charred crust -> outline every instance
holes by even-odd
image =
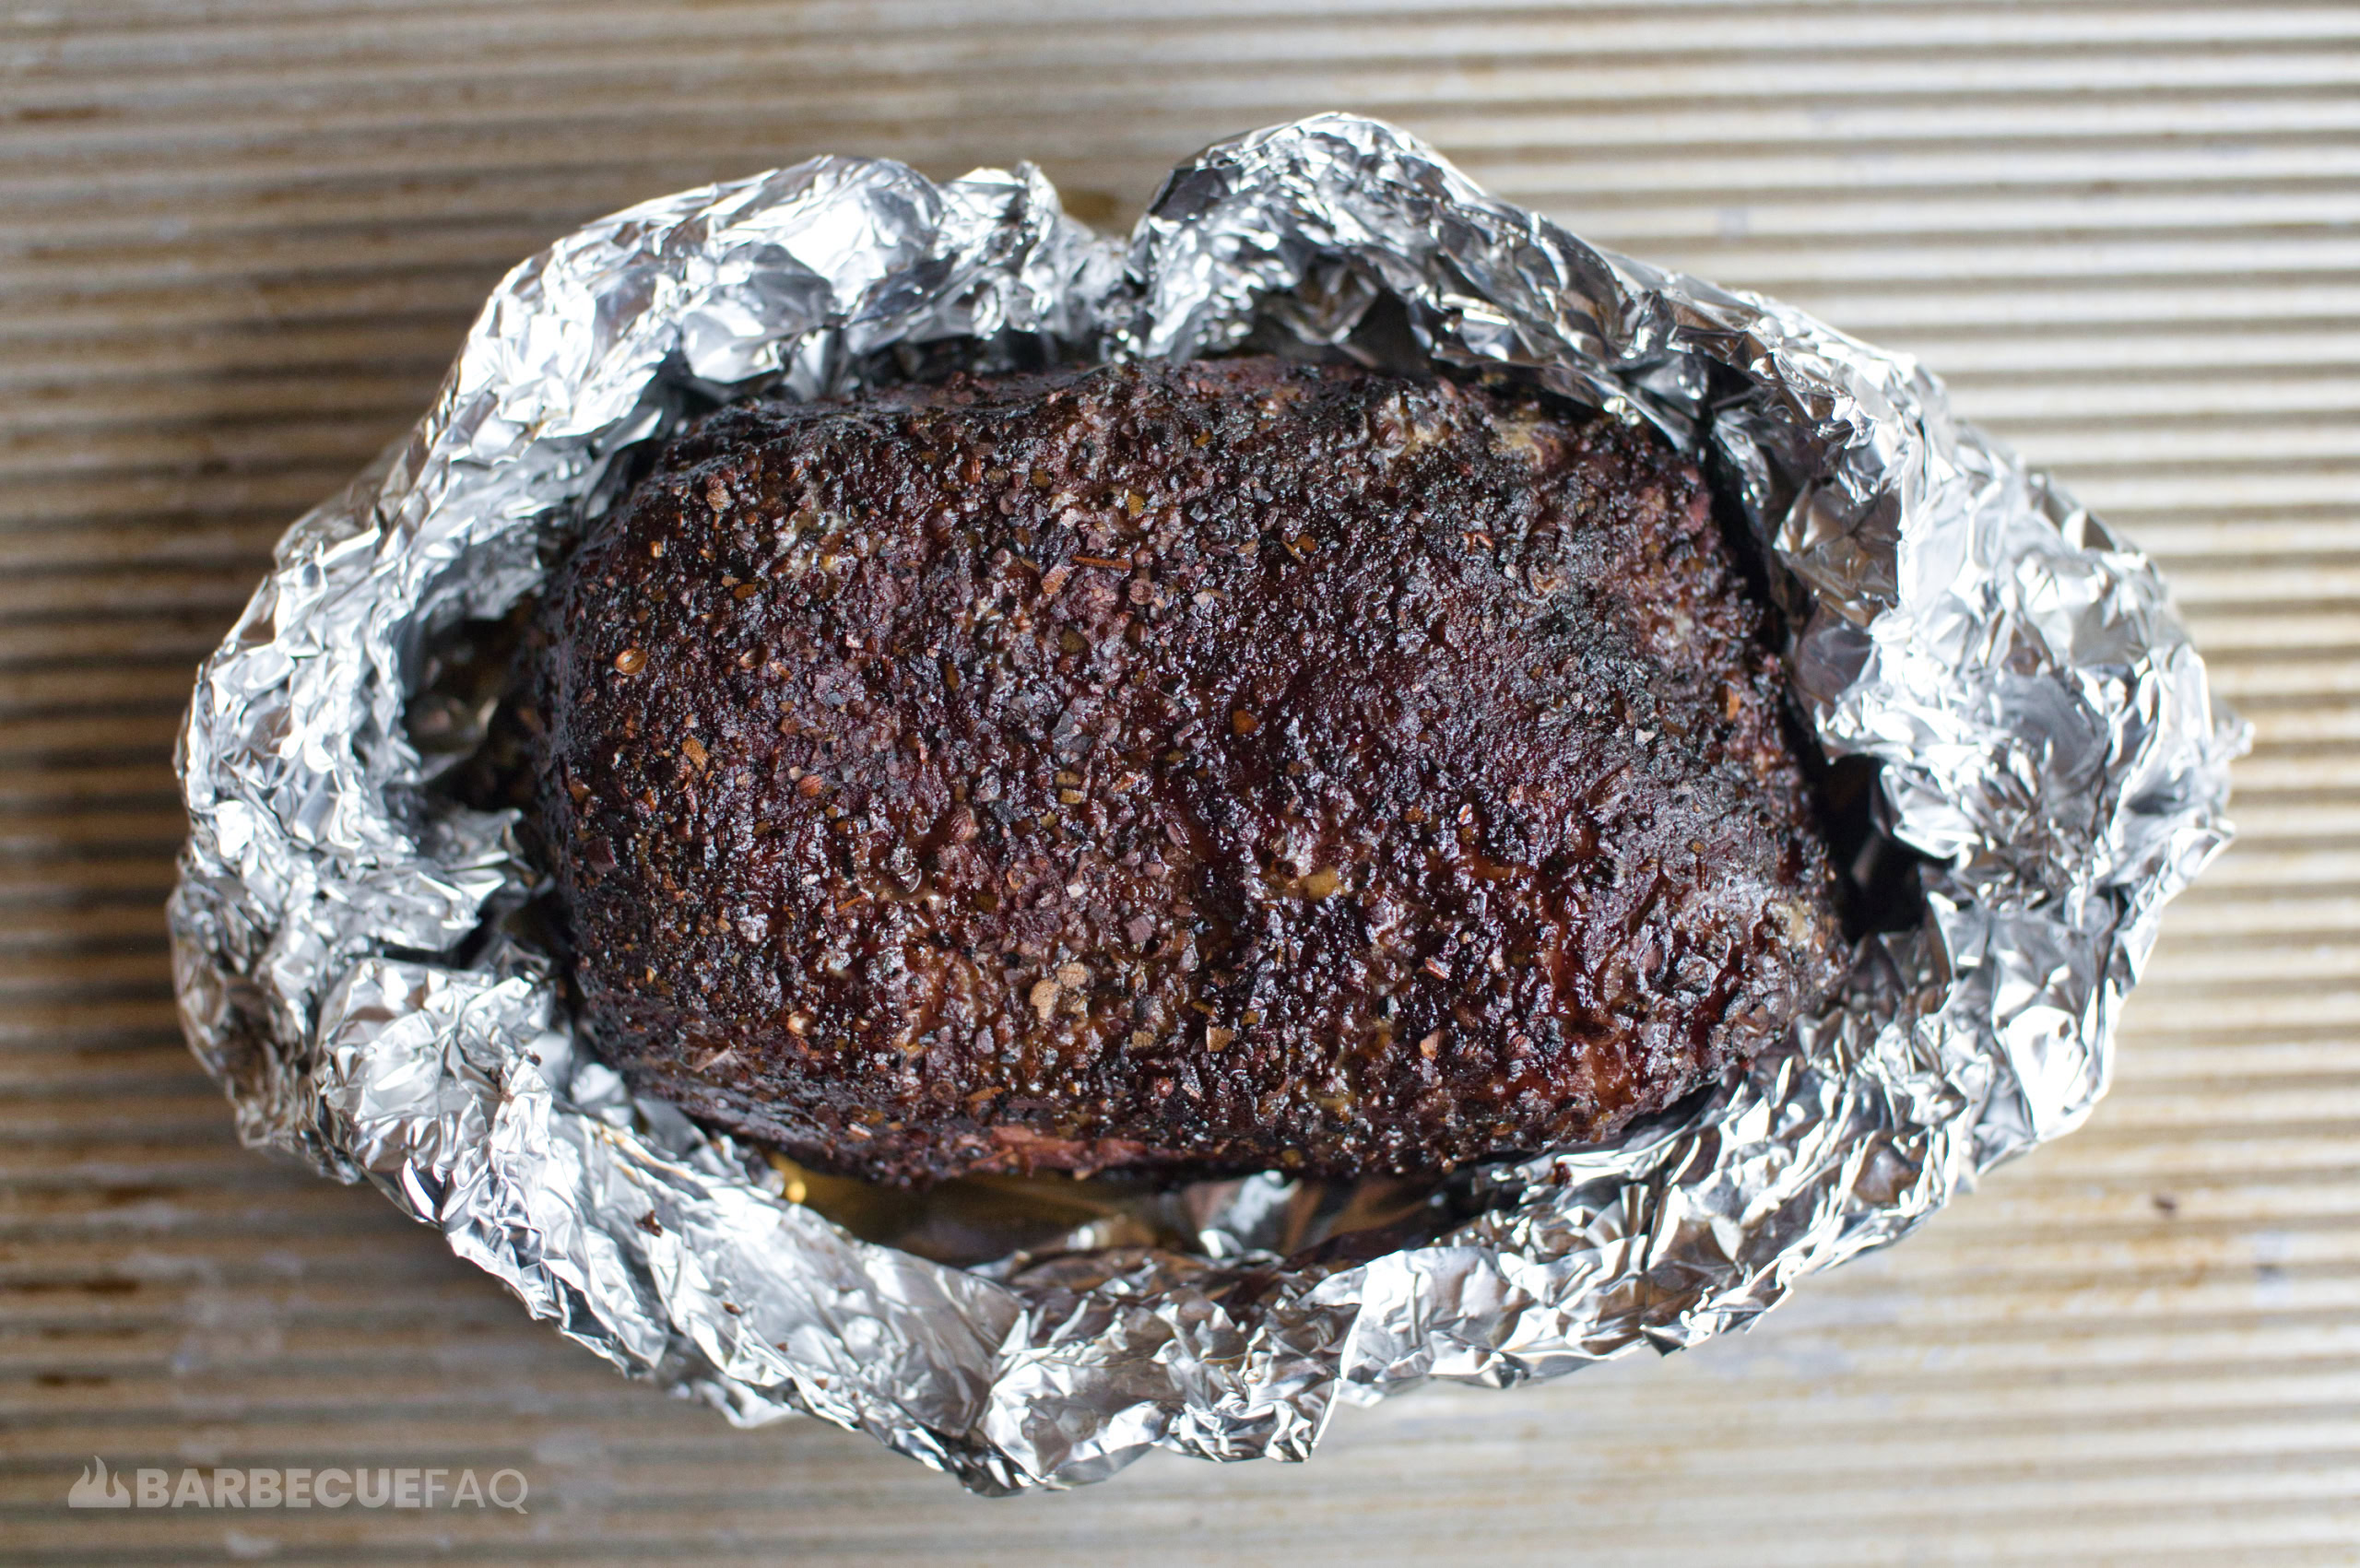
[[[595,1048],[641,1089],[822,1167],[902,1184],[989,1169],[1415,1173],[1610,1136],[1774,1041],[1835,983],[1844,949],[1828,860],[1781,717],[1782,678],[1764,611],[1714,521],[1699,474],[1652,433],[1596,416],[1442,382],[1239,359],[947,383],[843,403],[728,407],[680,438],[562,568],[545,600],[537,693],[537,818],[572,936],[581,1018]]]

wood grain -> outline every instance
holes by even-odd
[[[895,0],[882,5],[626,0],[11,0],[0,18],[0,1552],[20,1562],[1094,1562],[1499,1560],[1601,1564],[2319,1564],[2360,1562],[2360,10],[2347,5],[1792,1],[1611,6],[1246,0]],[[586,218],[648,195],[826,151],[898,156],[936,175],[1031,157],[1092,222],[1126,224],[1172,161],[1216,136],[1326,107],[1384,114],[1437,141],[1480,180],[1617,248],[1782,297],[1942,371],[1962,402],[2162,558],[2218,678],[2260,737],[2237,779],[2245,840],[2177,909],[2127,1020],[2118,1086],[2086,1131],[2007,1170],[1904,1245],[1824,1279],[1746,1338],[1509,1395],[1440,1389],[1344,1416],[1308,1468],[1151,1460],[1087,1492],[986,1505],[858,1439],[806,1422],[750,1433],[613,1377],[380,1201],[236,1149],[219,1100],[178,1043],[159,909],[180,831],[168,751],[192,665],[242,605],[278,530],[416,417],[483,292],[507,265]],[[68,1513],[65,1488],[94,1453],[117,1465],[414,1465],[523,1469],[532,1512]]]

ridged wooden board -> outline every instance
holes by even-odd
[[[0,6],[0,1560],[14,1562],[1134,1563],[2035,1564],[2351,1564],[2360,1557],[2360,9],[2350,5],[1308,3],[396,3],[393,0],[8,0]],[[242,1150],[174,1027],[159,909],[180,831],[168,750],[193,664],[244,601],[276,534],[418,414],[481,295],[506,266],[583,219],[644,196],[826,151],[894,155],[936,174],[1031,157],[1093,222],[1127,224],[1171,162],[1216,136],[1327,107],[1384,114],[1434,139],[1480,180],[1617,248],[1785,298],[1944,372],[1962,403],[2162,558],[2217,677],[2260,737],[2237,780],[2244,840],[2177,908],[2126,1022],[2118,1084],[2086,1131],[2008,1169],[1903,1246],[1818,1281],[1752,1335],[1509,1395],[1440,1389],[1345,1416],[1308,1468],[1151,1460],[1093,1491],[989,1505],[856,1438],[805,1421],[751,1433],[630,1384],[558,1339],[382,1201]],[[529,1512],[69,1512],[65,1490],[93,1455],[121,1466],[512,1466],[530,1479]]]

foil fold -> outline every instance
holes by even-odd
[[[192,1048],[230,1095],[242,1138],[377,1187],[565,1333],[617,1364],[755,1424],[801,1411],[863,1432],[987,1493],[1087,1483],[1157,1447],[1219,1460],[1307,1457],[1334,1410],[1439,1379],[1505,1387],[1646,1347],[1667,1352],[1748,1325],[1809,1274],[1904,1235],[1994,1164],[2077,1126],[2106,1087],[2116,1017],[2154,939],[2160,907],[2227,842],[2228,764],[2247,732],[2213,702],[2153,565],[2004,447],[1956,419],[1930,375],[1785,306],[1590,248],[1552,221],[1491,198],[1419,141],[1375,121],[1328,114],[1221,144],[1173,173],[1127,242],[1094,236],[1029,166],[935,183],[895,163],[832,158],[652,201],[588,226],[513,270],[492,293],[428,416],[346,489],[294,524],[246,613],[200,673],[179,753],[191,832],[171,912],[178,998]],[[620,456],[719,398],[766,389],[811,398],[938,368],[1213,353],[1243,346],[1510,375],[1659,429],[1692,451],[1759,543],[1789,627],[1794,700],[1827,755],[1876,760],[1882,831],[1923,856],[1924,921],[1863,940],[1842,996],[1741,1074],[1620,1141],[1468,1172],[1430,1193],[1322,1192],[1270,1175],[1136,1197],[965,1268],[864,1239],[823,1215],[776,1163],[647,1102],[576,1049],[551,964],[503,920],[534,889],[507,819],[442,796],[409,707],[439,643],[532,592],[556,551],[615,497]]]

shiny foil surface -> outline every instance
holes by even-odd
[[[342,492],[294,524],[247,611],[199,675],[179,756],[192,831],[171,910],[179,1004],[194,1050],[229,1093],[242,1138],[378,1187],[576,1341],[750,1425],[801,1410],[845,1425],[992,1493],[1096,1480],[1155,1446],[1214,1459],[1306,1457],[1333,1410],[1440,1378],[1504,1386],[1647,1346],[1665,1352],[1746,1325],[1811,1272],[1904,1235],[1991,1165],[2077,1126],[2106,1087],[2116,1015],[2155,937],[2160,907],[2227,842],[2228,764],[2247,732],[2219,708],[2153,565],[2012,454],[1955,419],[1927,372],[1785,307],[1592,249],[1552,221],[1490,198],[1415,138],[1369,120],[1325,115],[1220,145],[1173,173],[1127,242],[1092,235],[1027,166],[937,184],[895,163],[832,159],[655,200],[591,225],[513,270],[492,293],[426,419]],[[1105,1183],[952,1184],[881,1219],[860,1195],[698,1128],[577,1050],[552,963],[517,917],[537,885],[508,815],[464,808],[434,785],[490,715],[417,697],[452,641],[534,591],[555,554],[618,494],[621,455],[724,397],[761,389],[814,397],[950,367],[1214,353],[1246,346],[1414,368],[1491,369],[1661,429],[1689,449],[1760,542],[1789,631],[1794,700],[1828,756],[1874,760],[1880,829],[1923,857],[1923,919],[1863,939],[1843,996],[1745,1072],[1617,1142],[1469,1171],[1439,1184],[1326,1186],[1264,1176],[1159,1193]]]

